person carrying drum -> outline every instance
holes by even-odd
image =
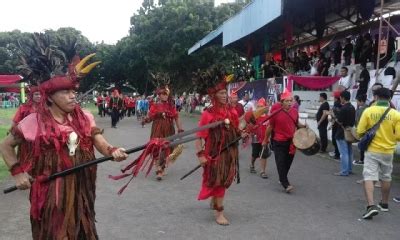
[[[267,146],[271,137],[280,182],[287,193],[292,192],[294,188],[289,182],[288,175],[295,153],[295,147],[292,142],[294,134],[297,128],[302,128],[307,127],[299,122],[299,115],[296,109],[292,108],[293,96],[291,92],[287,88],[280,96],[280,108],[276,107],[271,110],[271,115],[276,111],[281,111],[274,115],[269,121],[269,125],[267,128],[265,138],[263,142],[263,146]]]

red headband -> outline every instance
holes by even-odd
[[[41,91],[47,94],[50,94],[60,90],[68,90],[72,89],[76,90],[79,88],[79,84],[77,81],[73,81],[72,79],[67,76],[56,76],[39,85],[41,86],[39,87]]]

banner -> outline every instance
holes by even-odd
[[[301,76],[289,75],[288,78],[288,89],[292,89],[293,85],[293,81],[294,82],[299,85],[313,90],[325,89],[330,87],[340,79],[340,76],[331,77],[321,76]]]
[[[275,103],[279,94],[283,92],[284,87],[283,78],[271,78],[269,79],[262,79],[256,80],[252,82],[246,82],[244,85],[243,82],[229,84],[228,88],[230,92],[234,91],[237,92],[239,99],[242,99],[246,92],[249,94],[250,99],[256,101],[262,97],[269,101]]]

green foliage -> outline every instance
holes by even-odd
[[[61,46],[72,44],[75,38],[78,46],[78,52],[81,57],[89,53],[96,52],[96,57],[103,63],[81,82],[81,90],[85,91],[91,88],[95,83],[105,87],[112,83],[120,86],[127,83],[135,88],[141,93],[151,93],[154,87],[150,80],[151,73],[162,72],[168,73],[171,77],[171,85],[175,92],[181,92],[191,90],[191,83],[192,73],[200,69],[205,69],[216,63],[226,66],[228,72],[239,60],[239,56],[231,51],[220,47],[211,47],[189,56],[187,52],[189,48],[202,38],[240,10],[246,1],[239,1],[233,4],[223,4],[215,8],[212,0],[144,0],[140,9],[131,18],[130,36],[121,39],[116,45],[109,45],[102,43],[93,44],[75,28],[61,28],[57,30],[46,30],[45,32],[56,45]],[[29,34],[18,31],[11,32],[0,32],[0,74],[17,73],[18,60],[17,53],[18,41],[29,39]]]
[[[143,7],[131,19],[131,24],[130,37],[122,40],[120,44],[124,41],[130,41],[131,55],[136,56],[134,61],[130,61],[130,70],[138,69],[140,73],[140,80],[127,73],[127,79],[134,84],[140,81],[147,82],[150,77],[149,72],[167,72],[171,76],[172,84],[176,90],[181,91],[192,90],[190,81],[193,72],[199,68],[204,69],[216,63],[228,66],[227,69],[232,65],[232,60],[238,59],[238,56],[229,50],[218,47],[211,47],[200,52],[189,56],[187,53],[188,49],[195,43],[241,9],[242,4],[225,4],[215,8],[212,1],[179,1],[169,0],[161,2],[161,6],[155,7],[148,2],[150,1],[145,1]],[[136,74],[137,71],[133,71],[132,74]],[[143,84],[138,88],[142,89]]]

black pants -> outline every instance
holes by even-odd
[[[318,128],[319,132],[319,136],[321,141],[321,151],[324,151],[325,152],[327,148],[328,141],[327,132],[327,126],[320,126],[320,128]]]
[[[112,108],[111,114],[111,118],[112,124],[111,122],[112,127],[115,127],[119,120],[120,114],[119,115],[119,110],[113,109]]]
[[[340,156],[339,150],[337,145],[335,136],[336,134],[337,128],[338,127],[334,126],[332,128],[332,143],[334,147],[335,157],[339,158]]]
[[[132,113],[133,116],[134,114],[134,108],[127,108],[127,113],[128,111],[127,115],[128,113],[128,117],[130,117]]]
[[[364,162],[365,152],[364,151],[360,151],[360,161],[363,162]]]
[[[351,64],[351,55],[349,56],[345,56],[345,64],[346,66]]]
[[[294,155],[290,154],[289,155],[289,150],[291,142],[291,141],[282,142],[276,141],[274,141],[273,149],[274,147],[275,160],[278,172],[279,178],[279,180],[284,188],[286,189],[290,184],[287,176],[293,161]]]

